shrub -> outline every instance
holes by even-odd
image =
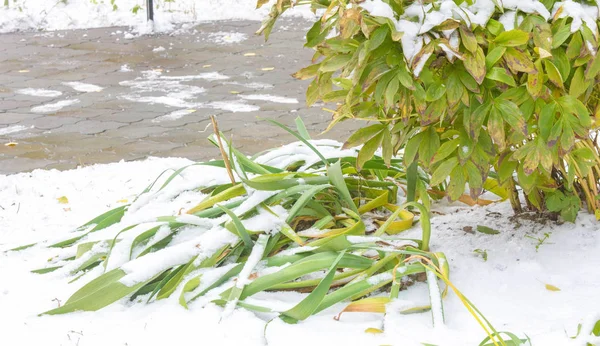
[[[398,151],[404,150],[404,163],[409,173],[417,171],[417,166],[429,174],[430,195],[434,196],[447,195],[452,201],[462,198],[466,184],[474,200],[497,184],[507,190],[515,213],[523,210],[516,187],[520,187],[529,209],[561,213],[564,219],[573,221],[582,202],[599,217],[598,185],[600,174],[600,162],[597,135],[593,130],[598,126],[600,57],[596,54],[598,49],[598,8],[596,4],[570,1],[443,0],[427,1],[371,0],[365,1],[323,0],[300,1],[278,0],[259,31],[268,35],[279,15],[294,5],[310,3],[313,9],[322,10],[320,18],[307,33],[306,47],[316,49],[312,64],[294,75],[301,79],[312,79],[306,94],[308,105],[317,101],[338,102],[330,127],[343,120],[356,119],[369,124],[354,133],[345,143],[347,147],[362,145],[357,163],[360,168],[381,146],[383,159],[388,163]]]

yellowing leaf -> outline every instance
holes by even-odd
[[[126,203],[129,201],[126,199],[120,199],[122,200],[118,200],[117,203]]]
[[[549,284],[545,284],[545,288],[550,291],[561,291],[560,288],[557,287]]]
[[[524,53],[516,49],[512,48],[508,48],[504,55],[505,60],[510,69],[514,72],[519,71],[517,72],[532,73],[537,73],[537,71],[531,58]]]
[[[230,93],[235,95],[236,94],[240,94],[240,92],[238,91],[233,90],[231,91],[230,92]]]
[[[3,144],[8,147],[13,147],[17,145],[19,143],[13,142],[10,142]]]
[[[201,66],[204,68],[206,68],[213,66],[209,64],[208,64],[206,65]]]
[[[392,300],[388,297],[371,297],[352,302],[335,318],[339,319],[342,314],[346,312],[363,312],[382,313],[386,313],[386,305]]]
[[[478,47],[475,53],[470,53],[466,52],[465,55],[464,65],[468,73],[476,80],[477,84],[481,84],[486,76],[486,65],[485,56],[481,48]]]
[[[62,196],[62,197],[57,198],[57,201],[61,204],[68,204],[69,202],[68,198],[66,196]]]
[[[367,328],[365,331],[365,333],[376,334],[380,334],[384,332],[380,329],[376,328]]]
[[[600,221],[600,209],[599,209],[595,211],[595,216],[598,221]]]

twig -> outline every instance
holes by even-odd
[[[220,151],[222,156],[229,176],[232,183],[233,184],[235,185],[235,179],[232,172],[230,164],[229,159],[225,151],[222,143],[221,138],[216,119],[214,115],[210,116],[213,127],[214,132],[218,142]]]

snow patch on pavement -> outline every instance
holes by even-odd
[[[208,40],[211,42],[222,45],[239,43],[244,41],[248,38],[246,34],[237,32],[217,32],[215,33],[210,33],[208,36]]]
[[[239,95],[242,99],[249,100],[258,100],[272,102],[276,103],[291,104],[296,104],[300,102],[297,99],[267,94],[255,94],[251,95]]]
[[[76,91],[89,93],[90,92],[99,92],[103,90],[103,88],[99,86],[93,84],[89,84],[80,82],[64,82],[63,85],[73,88]]]
[[[76,104],[80,102],[78,99],[71,99],[69,100],[63,100],[53,103],[43,104],[45,105],[38,106],[31,108],[31,111],[35,113],[46,113],[55,112],[69,106]]]
[[[57,97],[63,94],[62,93],[62,92],[54,90],[44,89],[26,88],[24,89],[20,89],[15,92],[18,94],[42,97]]]
[[[6,135],[23,131],[27,129],[28,129],[28,127],[20,125],[13,125],[15,126],[11,126],[4,128],[0,128],[0,136]],[[31,129],[33,127],[32,125]]]

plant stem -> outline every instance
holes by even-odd
[[[231,182],[235,185],[235,179],[232,172],[230,164],[229,159],[224,149],[217,123],[216,119],[214,115],[210,116],[214,132],[218,142],[220,151],[223,158],[226,169],[230,178]]]
[[[509,197],[512,208],[515,214],[523,213],[522,212],[522,207],[516,187],[514,180],[511,177],[507,183],[507,189],[509,192]]]

